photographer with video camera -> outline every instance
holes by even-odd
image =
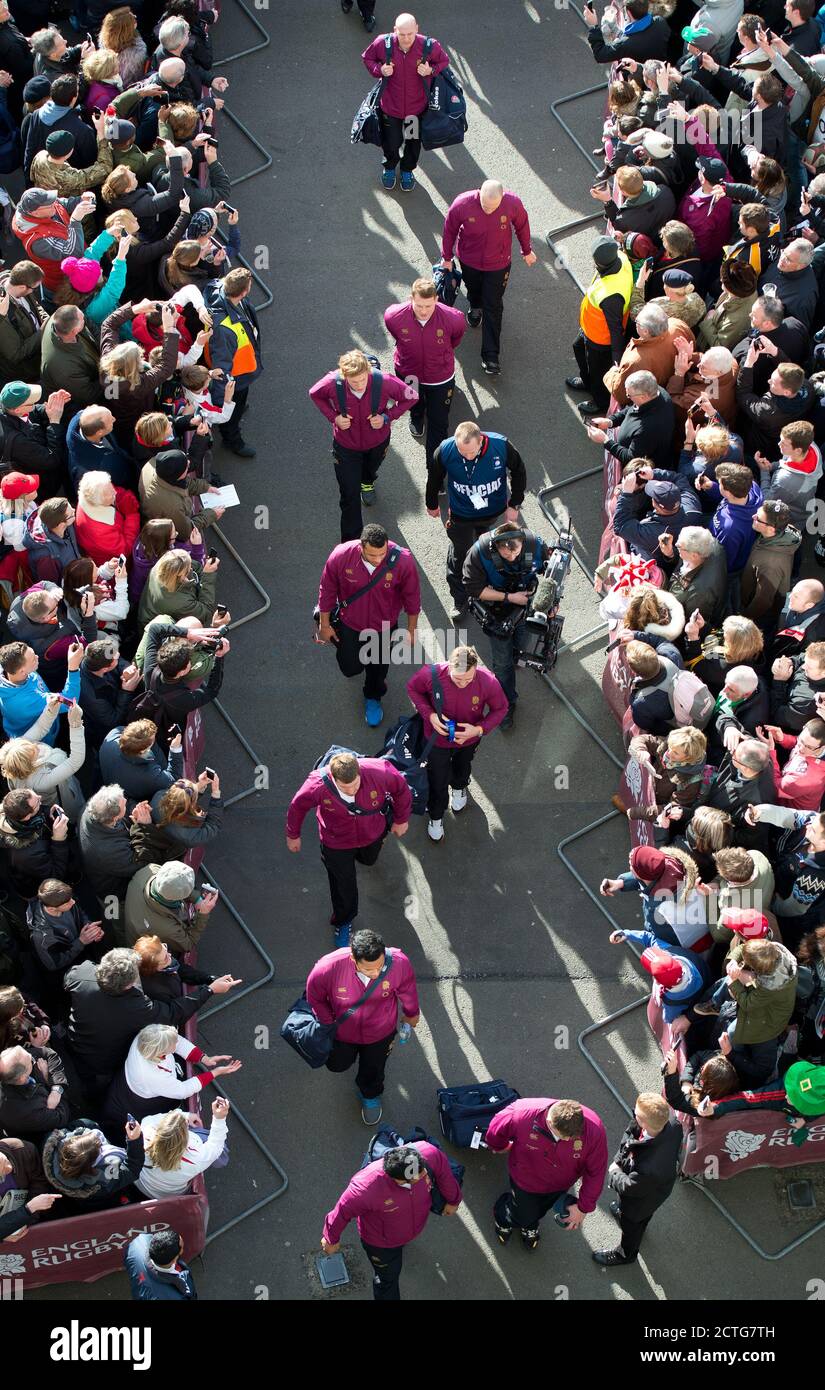
[[[492,668],[508,700],[508,710],[501,724],[502,730],[513,727],[516,699],[516,664],[522,646],[524,621],[530,600],[549,555],[549,549],[541,538],[509,521],[481,536],[471,548],[463,567],[464,586],[470,601],[470,608],[490,640]]]

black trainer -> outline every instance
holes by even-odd
[[[376,24],[376,20],[374,16],[363,17],[363,22],[366,32],[371,33],[375,30]]]
[[[230,452],[241,458],[252,458],[256,457],[256,450],[241,439],[231,442],[224,440],[224,447]]]
[[[346,14],[350,13],[353,7],[354,0],[341,0],[341,7],[342,11]]]
[[[472,308],[467,311],[466,315],[469,326],[476,328],[481,324],[482,318],[482,309],[472,309]]]
[[[491,375],[499,375],[501,371],[500,363],[498,357],[489,357],[487,358],[482,358],[482,367],[486,374]]]
[[[526,1249],[531,1251],[536,1249],[540,1241],[540,1232],[538,1228],[527,1229],[521,1228],[521,1234],[522,1242]]]
[[[425,432],[425,427],[423,422],[419,423],[410,415],[409,423],[410,431],[414,438],[419,439],[423,439]]]
[[[565,386],[569,389],[575,391],[587,392],[589,388],[585,384],[581,376],[578,375],[565,378]]]
[[[581,417],[603,416],[605,411],[593,401],[579,403],[577,408]]]
[[[502,730],[511,729],[514,725],[515,705],[510,703],[506,714],[501,722],[500,727]]]

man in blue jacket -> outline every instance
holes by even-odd
[[[22,642],[14,641],[0,648],[0,708],[5,732],[8,738],[23,737],[40,718],[46,708],[50,693],[44,681],[37,673],[38,657],[31,647]],[[84,655],[84,647],[79,643],[72,643],[67,652],[68,675],[60,695],[65,703],[61,703],[59,712],[65,714],[71,702],[79,699],[80,689],[79,669]],[[39,740],[53,746],[57,737],[58,724],[56,718],[50,728],[39,734]]]
[[[729,576],[741,574],[756,538],[752,523],[753,516],[762,504],[763,495],[749,468],[743,465],[724,463],[716,466],[716,482],[704,476],[697,479],[696,485],[712,499],[719,502],[711,520],[711,530],[725,551]]]
[[[69,423],[66,438],[70,479],[75,495],[81,479],[86,472],[101,470],[109,474],[115,487],[120,487],[137,492],[138,470],[135,459],[117,443],[113,430],[116,418],[106,406],[91,405],[76,413]]]
[[[181,1258],[184,1246],[180,1234],[168,1228],[151,1236],[145,1232],[131,1241],[124,1256],[124,1263],[130,1279],[132,1299],[136,1301],[195,1301],[198,1296],[190,1268]]]
[[[463,422],[456,429],[453,437],[443,441],[436,450],[427,471],[425,504],[428,515],[439,518],[439,493],[446,478],[448,513],[445,527],[449,540],[447,563],[447,582],[455,604],[450,620],[456,622],[467,613],[468,602],[463,579],[463,566],[471,547],[480,536],[493,529],[502,521],[517,522],[519,508],[523,501],[526,482],[526,471],[521,455],[504,435],[482,432],[475,422]]]
[[[649,465],[645,465],[625,475],[620,486],[613,519],[613,533],[625,541],[634,552],[646,559],[652,559],[669,573],[674,567],[674,545],[683,527],[702,524],[701,506],[692,485],[686,477],[665,469],[656,469]],[[650,499],[651,510],[644,515],[639,503]]]

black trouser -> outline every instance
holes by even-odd
[[[499,270],[479,270],[461,262],[461,269],[471,309],[482,311],[482,341],[481,354],[484,359],[500,357],[500,342],[503,313],[503,298],[510,273],[511,265]]]
[[[605,412],[609,406],[610,394],[602,381],[605,374],[614,364],[612,351],[610,345],[597,345],[580,332],[573,345],[574,354],[584,386],[593,397],[595,404]]]
[[[472,761],[478,745],[478,741],[467,745],[452,747],[433,746],[428,758],[427,767],[429,790],[427,809],[431,820],[441,820],[448,806],[450,786],[456,790],[466,789],[470,782]]]
[[[356,864],[373,865],[377,860],[388,831],[386,827],[383,834],[369,845],[356,849],[333,849],[321,843],[321,856],[328,875],[333,912],[333,926],[340,926],[352,922],[358,913],[358,897]]]
[[[626,1259],[635,1260],[638,1254],[644,1233],[650,1221],[650,1217],[640,1221],[629,1218],[621,1209],[621,1200],[619,1201],[621,1236],[621,1249]]]
[[[416,138],[405,138],[405,128],[418,130],[418,116],[411,116],[404,118],[388,115],[382,111],[380,116],[383,156],[383,167],[385,171],[395,170],[400,161],[401,172],[411,172],[418,166],[421,150],[421,141]]]
[[[386,680],[389,664],[365,663],[362,658],[362,634],[342,623],[336,648],[336,657],[339,668],[344,675],[350,678],[364,673],[363,691],[365,699],[381,700],[386,693]],[[374,640],[376,634],[371,634]]]
[[[374,483],[381,464],[389,448],[389,437],[383,442],[368,450],[353,450],[345,448],[335,441],[332,450],[335,461],[335,472],[339,487],[341,518],[341,542],[359,538],[363,527],[361,507],[361,485]]]
[[[222,440],[228,445],[242,442],[240,423],[248,405],[249,387],[236,388],[234,398],[235,408],[232,414],[225,424],[217,427],[221,433]]]
[[[519,1187],[511,1180],[511,1191],[499,1197],[494,1208],[494,1212],[496,1224],[506,1230],[516,1227],[524,1231],[536,1231],[541,1220],[565,1192],[565,1189],[548,1193],[539,1193],[527,1192]]]
[[[464,563],[470,550],[479,537],[499,525],[502,517],[502,512],[493,517],[488,516],[478,520],[449,513],[445,526],[449,542],[447,561],[447,582],[451,594],[459,605],[466,604],[466,595],[462,575]]]
[[[383,1093],[386,1062],[393,1045],[396,1034],[394,1029],[391,1034],[378,1041],[360,1044],[344,1042],[336,1038],[326,1065],[331,1072],[340,1073],[347,1071],[358,1061],[355,1083],[363,1099],[375,1099]]]
[[[521,648],[525,622],[521,621],[509,637],[497,637],[489,635],[491,654],[491,668],[499,681],[510,706],[514,705],[518,697],[516,687],[516,670],[515,659]]]
[[[379,1247],[370,1245],[362,1240],[362,1245],[373,1267],[373,1289],[375,1301],[400,1301],[399,1280],[402,1268],[403,1247]]]
[[[455,385],[454,377],[447,382],[437,385],[418,384],[419,400],[410,413],[412,423],[418,428],[426,424],[426,432],[425,447],[427,468],[431,465],[435,450],[447,438],[449,427],[449,416]]]

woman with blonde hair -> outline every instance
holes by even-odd
[[[82,104],[88,114],[96,109],[103,110],[119,95],[122,85],[117,54],[105,48],[99,48],[88,54],[81,62],[81,71],[89,86]]]
[[[720,631],[712,631],[702,641],[701,632],[706,625],[701,614],[694,611],[685,627],[685,666],[700,678],[716,696],[724,689],[729,675],[734,668],[745,664],[758,674],[764,670],[764,634],[752,620],[739,614],[731,615],[724,620]]]
[[[128,6],[119,6],[106,14],[102,20],[99,35],[100,46],[113,52],[117,55],[119,73],[124,87],[129,87],[143,77],[146,68],[147,54],[146,44],[138,32],[136,16]]]
[[[103,203],[112,211],[127,209],[133,213],[145,238],[151,238],[157,235],[159,217],[177,207],[184,191],[182,152],[167,141],[164,146],[167,157],[170,179],[168,190],[158,193],[151,191],[151,187],[141,187],[134,171],[124,164],[116,166],[102,185],[101,191]]]
[[[212,1104],[212,1122],[208,1132],[202,1127],[198,1116],[178,1109],[144,1117],[142,1125],[145,1144],[145,1164],[136,1185],[146,1197],[157,1199],[184,1194],[196,1176],[209,1168],[227,1166],[229,1155],[226,1147],[229,1101],[219,1097]]]
[[[105,1126],[119,1132],[129,1113],[140,1121],[145,1115],[171,1109],[190,1096],[196,1095],[219,1075],[235,1073],[243,1064],[225,1055],[209,1057],[179,1033],[175,1027],[165,1024],[149,1024],[141,1030],[133,1040],[125,1062],[110,1087],[105,1102],[103,1115]],[[203,1065],[207,1070],[188,1078],[184,1077],[185,1063]],[[157,1104],[165,1099],[169,1104]]]
[[[711,882],[717,873],[714,857],[715,853],[732,845],[734,829],[732,820],[728,812],[718,808],[703,805],[697,808],[675,845],[690,853],[696,863],[702,882]]]
[[[653,773],[656,802],[645,806],[638,805],[627,808],[618,796],[612,798],[612,804],[630,819],[654,820],[668,806],[679,808],[683,814],[671,817],[676,832],[696,802],[707,781],[707,741],[703,732],[692,726],[683,726],[670,731],[666,738],[644,733],[632,738],[628,747],[628,754],[643,766],[649,767]]]
[[[141,596],[138,613],[139,628],[143,630],[153,618],[167,614],[170,621],[177,621],[180,617],[196,616],[204,627],[220,626],[229,620],[229,614],[222,615],[216,611],[216,585],[219,560],[207,560],[203,566],[197,565],[187,551],[175,548],[167,551],[152,568]]]
[[[136,422],[143,415],[154,408],[157,388],[172,376],[176,366],[180,340],[176,325],[177,314],[172,304],[164,303],[162,310],[163,341],[161,359],[157,366],[150,368],[138,343],[120,341],[121,326],[130,324],[135,315],[153,310],[155,301],[146,300],[127,304],[118,309],[104,321],[101,331],[100,377],[105,390],[107,403],[116,419],[115,434],[126,449],[130,447]]]
[[[61,803],[70,821],[78,822],[86,800],[75,775],[84,764],[86,751],[82,708],[76,703],[68,712],[67,720],[69,732],[69,755],[59,749],[27,737],[13,738],[0,747],[0,772],[11,790],[32,790],[41,797],[45,807]]]
[[[190,217],[190,200],[186,193],[179,198],[179,214],[166,236],[146,241],[139,239],[140,226],[133,212],[124,207],[110,213],[105,219],[104,230],[93,245],[101,256],[107,250],[112,251],[117,244],[124,240],[127,247],[125,300],[134,303],[144,300],[146,296],[165,298],[167,293],[162,290],[159,296],[159,268],[163,257],[168,256],[186,232]],[[126,238],[120,235],[126,231]]]

